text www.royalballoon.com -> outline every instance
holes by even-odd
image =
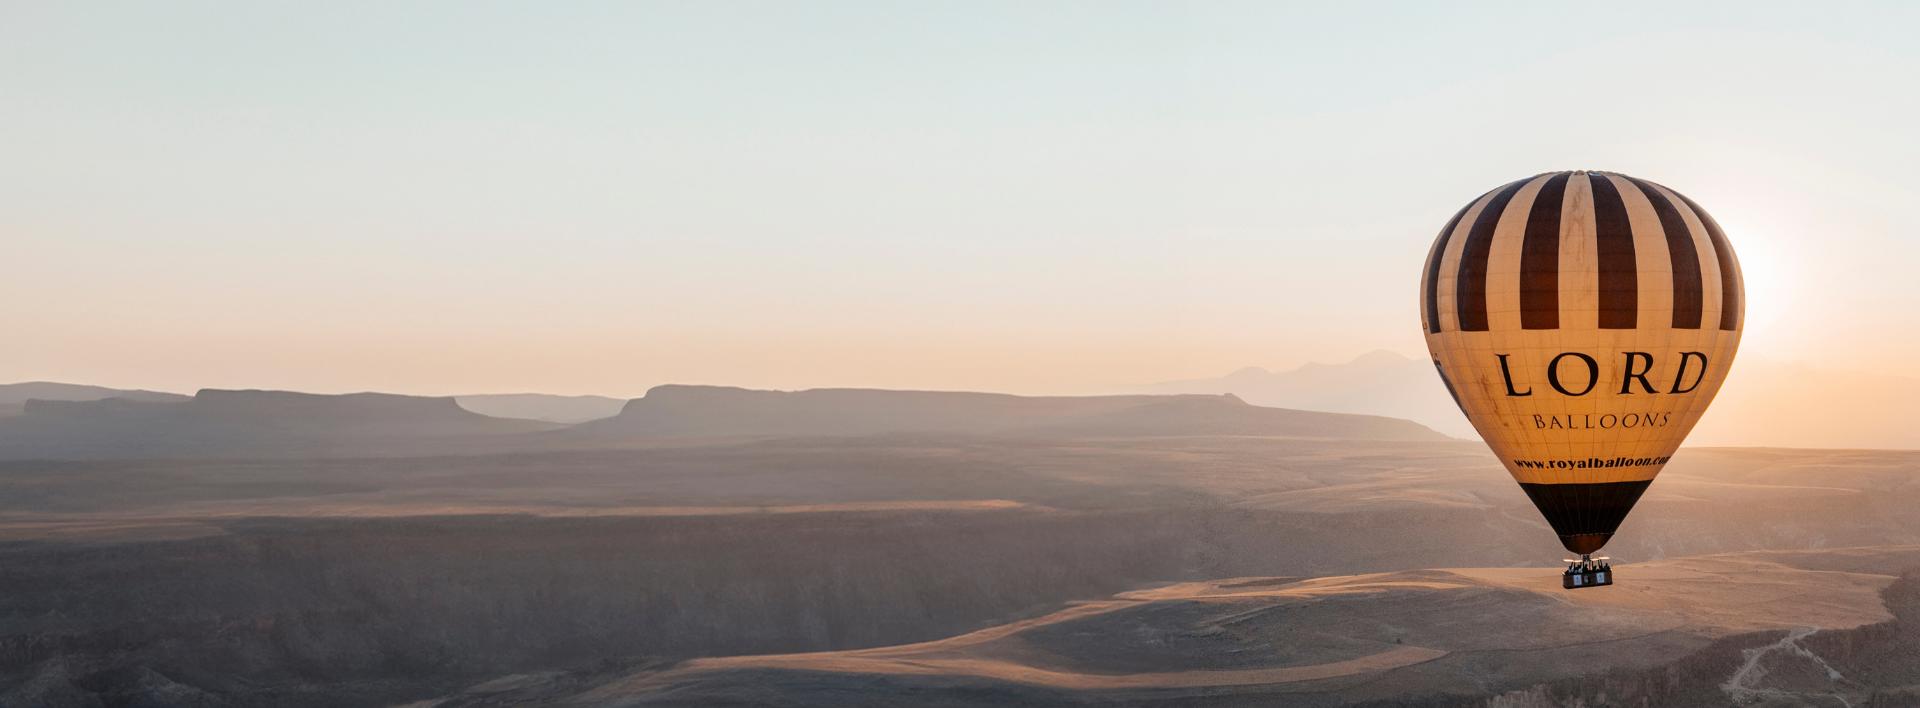
[[[1578,460],[1558,459],[1541,460],[1537,459],[1513,459],[1515,465],[1522,468],[1537,469],[1588,469],[1664,465],[1670,457],[1660,456],[1658,457],[1626,457],[1602,458],[1592,457]]]

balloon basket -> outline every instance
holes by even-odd
[[[1579,560],[1566,560],[1570,564],[1563,574],[1563,589],[1581,589],[1591,587],[1607,586],[1613,584],[1613,576],[1609,560],[1605,557],[1595,558],[1583,554]]]

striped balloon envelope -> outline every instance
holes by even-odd
[[[1662,185],[1616,173],[1577,171],[1541,174],[1498,187],[1467,204],[1439,231],[1425,265],[1421,301],[1426,340],[1441,379],[1471,422],[1545,517],[1569,551],[1588,555],[1604,545],[1704,412],[1730,369],[1742,328],[1743,282],[1736,257],[1723,231],[1697,203]]]

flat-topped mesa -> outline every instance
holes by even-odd
[[[197,413],[222,417],[281,416],[354,422],[389,420],[417,423],[436,420],[459,421],[485,420],[486,417],[460,408],[452,397],[428,397],[366,392],[334,395],[272,390],[239,390],[201,389],[188,406]]]
[[[92,401],[29,401],[18,416],[0,420],[0,458],[194,457],[463,453],[482,440],[554,429],[556,424],[489,417],[463,409],[451,398],[368,393],[325,395],[280,391],[207,389],[181,401],[139,401],[114,398]]]
[[[29,400],[58,401],[90,401],[114,398],[148,401],[185,401],[189,396],[164,392],[135,389],[116,389],[100,386],[41,381],[33,381],[10,384],[0,384],[0,404],[22,404]]]
[[[412,428],[440,426],[487,426],[500,420],[465,410],[449,397],[429,397],[374,393],[331,395],[269,390],[233,390],[203,389],[190,399],[175,401],[146,401],[115,398],[87,401],[60,401],[28,400],[22,411],[27,417],[68,419],[150,417],[155,419],[190,420],[231,425],[272,427],[292,431],[304,425],[344,426],[356,428]]]
[[[859,389],[814,389],[798,391],[769,391],[713,386],[663,385],[628,403],[618,416],[580,426],[583,433],[616,436],[841,436],[915,432],[975,434],[1190,435],[1221,434],[1368,439],[1439,440],[1445,437],[1411,422],[1396,419],[1255,407],[1230,394],[1201,395],[1029,396],[990,393]]]
[[[62,400],[28,399],[21,404],[21,412],[24,417],[37,419],[78,418],[93,416],[112,415],[116,416],[137,415],[177,408],[189,400],[183,397],[180,401],[142,400],[115,397],[95,400]]]
[[[223,426],[266,427],[290,434],[324,436],[432,437],[485,435],[551,429],[553,424],[490,417],[461,408],[454,398],[372,393],[358,393],[334,395],[265,390],[230,390],[204,389],[183,406],[189,418]]]

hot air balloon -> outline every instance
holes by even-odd
[[[1441,380],[1468,418],[1578,561],[1570,561],[1562,583],[1569,588],[1612,584],[1612,568],[1592,555],[1604,546],[1704,412],[1730,369],[1743,325],[1743,282],[1738,262],[1723,230],[1697,203],[1662,185],[1617,173],[1574,171],[1541,174],[1498,187],[1465,205],[1439,232],[1426,261],[1420,299],[1426,340]]]

